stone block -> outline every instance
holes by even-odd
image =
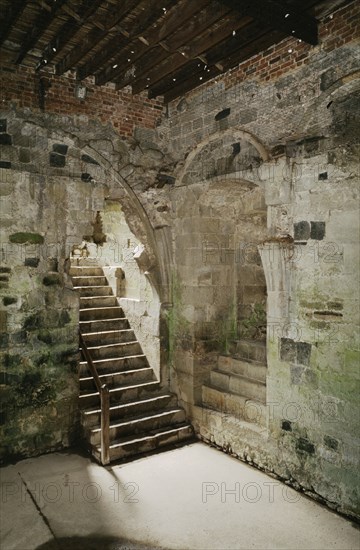
[[[49,155],[49,160],[50,166],[55,167],[65,167],[66,161],[66,159],[64,155],[61,155],[55,152],[51,152]]]
[[[315,448],[314,444],[309,441],[308,439],[304,438],[299,438],[297,441],[296,446],[297,450],[312,455],[315,453]]]
[[[29,149],[21,148],[20,147],[19,156],[19,161],[22,163],[30,163],[31,159],[30,149],[29,151]]]
[[[311,225],[310,236],[311,239],[320,240],[324,239],[325,235],[325,226],[326,226],[325,222],[315,222],[311,221]]]
[[[12,139],[11,135],[10,135],[6,133],[0,133],[0,145],[12,145]]]
[[[294,240],[297,241],[308,240],[310,237],[310,233],[311,231],[309,222],[305,221],[301,221],[294,224]]]
[[[37,268],[39,264],[40,260],[39,258],[25,258],[24,266],[30,267]]]
[[[296,362],[301,365],[310,366],[311,348],[312,348],[311,344],[304,342],[297,342],[296,345]]]
[[[5,119],[0,119],[0,132],[3,133],[7,131],[7,120]]]
[[[57,153],[61,155],[66,155],[68,151],[68,145],[62,144],[53,144],[53,152]]]
[[[294,363],[296,362],[297,350],[296,342],[294,340],[286,338],[281,338],[280,345],[280,359],[283,361]]]

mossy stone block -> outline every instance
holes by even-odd
[[[23,232],[18,232],[11,235],[10,234],[9,241],[12,243],[23,244],[27,243],[34,244],[43,244],[44,242],[44,237],[41,235],[37,233]]]

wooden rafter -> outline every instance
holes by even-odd
[[[27,0],[16,0],[11,2],[8,8],[2,28],[0,35],[0,47],[8,37],[13,27],[21,16],[27,4]]]
[[[132,72],[135,70],[134,63],[144,55],[147,57],[153,52],[150,48],[166,38],[206,5],[209,3],[209,0],[201,0],[189,3],[188,0],[181,0],[178,4],[165,13],[161,25],[154,26],[141,35],[137,40],[130,42],[129,46],[117,53],[115,60],[115,66],[107,67],[100,72],[97,76],[97,82],[104,83],[110,81],[116,81],[117,78],[121,78],[128,71]],[[132,63],[129,67],[128,59],[131,59]]]
[[[80,8],[76,13],[78,17],[73,16],[63,24],[58,32],[45,49],[42,55],[42,59],[47,61],[48,63],[58,56],[64,48],[73,38],[78,32],[82,25],[84,25],[88,20],[91,17],[95,14],[103,2],[103,0],[94,0],[89,4],[88,0],[84,0]]]
[[[87,33],[82,42],[73,48],[56,66],[56,73],[60,75],[77,65],[78,62],[102,40],[106,37],[109,31],[116,25],[138,4],[138,0],[129,0],[126,2],[122,2],[121,4],[114,6],[109,15],[101,19],[100,23],[104,26],[104,30],[98,27],[93,28]]]
[[[168,82],[166,86],[165,82],[162,87],[154,88],[149,91],[149,97],[152,98],[158,95],[164,95],[164,101],[167,103],[224,72],[266,49],[275,43],[283,39],[285,35],[276,30],[269,33],[264,33],[262,37],[258,36],[255,40],[244,46],[232,54],[230,58],[221,59],[218,55],[218,65],[214,65],[210,66],[210,72],[202,71],[198,68],[188,75],[183,77],[182,81],[176,86],[172,85]],[[223,66],[222,71],[217,67]]]
[[[118,53],[128,42],[141,35],[159,19],[165,10],[166,10],[174,4],[174,0],[163,0],[159,8],[159,0],[148,0],[145,7],[142,12],[137,18],[135,24],[132,22],[117,25],[117,34],[104,45],[102,51],[78,69],[78,78],[82,79],[91,74],[94,74],[103,65],[110,60],[117,57]],[[112,64],[108,70],[111,70]]]
[[[32,25],[23,44],[21,46],[20,51],[18,55],[16,60],[16,64],[20,64],[31,49],[36,46],[38,41],[46,30],[52,23],[57,13],[61,8],[64,4],[66,0],[57,0],[57,2],[53,2],[50,8],[47,4],[43,5],[41,10],[36,21]]]
[[[148,75],[143,75],[132,84],[133,89],[133,93],[138,93],[143,90],[148,86],[150,87],[188,63],[192,59],[196,58],[217,44],[221,42],[228,36],[250,23],[251,18],[242,16],[238,14],[234,15],[231,13],[219,20],[219,23],[212,27],[204,33],[198,36],[192,41],[188,42],[182,49],[182,54],[177,52],[171,55],[162,63],[154,67]]]
[[[235,10],[239,10],[241,13],[245,13],[271,27],[276,30],[283,32],[290,36],[293,36],[313,45],[318,44],[318,31],[317,22],[315,18],[303,12],[290,7],[284,2],[273,0],[219,0],[219,1]]]

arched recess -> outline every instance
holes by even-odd
[[[265,194],[266,178],[259,172],[271,159],[266,149],[254,136],[241,130],[231,129],[224,132],[219,132],[202,141],[187,157],[172,192],[172,198],[176,215],[174,222],[174,260],[175,266],[174,317],[175,321],[172,334],[174,367],[179,393],[185,405],[202,405],[202,387],[209,383],[219,355],[236,353],[236,342],[241,338],[266,340],[266,282],[258,247],[268,237]]]

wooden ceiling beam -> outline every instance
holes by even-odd
[[[153,0],[150,2],[147,0],[146,6],[141,15],[138,16],[135,24],[131,22],[125,25],[118,25],[117,30],[118,34],[111,39],[104,47],[99,54],[95,55],[92,59],[83,65],[78,70],[78,78],[82,79],[91,74],[93,74],[100,69],[108,61],[114,58],[114,62],[110,66],[106,68],[109,73],[114,65],[118,65],[115,60],[121,53],[121,59],[124,60],[124,54],[128,51],[126,58],[128,60],[131,51],[136,51],[127,49],[126,45],[136,37],[144,33],[148,27],[152,27],[157,20],[163,15],[164,11],[173,5],[175,0],[163,0],[159,8],[159,0]]]
[[[3,23],[1,32],[0,33],[0,47],[8,37],[12,29],[22,14],[27,4],[27,0],[13,0],[8,7],[5,15],[5,19]]]
[[[207,1],[208,8],[202,10],[197,14],[187,23],[189,13],[187,13],[186,21],[181,19],[181,14],[177,17],[178,25],[175,24],[175,18],[172,19],[172,25],[168,25],[166,31],[159,30],[157,37],[157,41],[162,40],[155,47],[146,50],[144,55],[136,60],[136,63],[129,65],[118,72],[118,76],[112,78],[117,84],[116,88],[120,89],[134,81],[134,76],[139,75],[149,77],[148,73],[154,65],[158,65],[162,61],[169,57],[170,53],[174,53],[185,44],[192,40],[202,32],[228,14],[229,10],[221,7],[214,1],[210,3]],[[171,38],[167,40],[164,39],[171,34]],[[216,5],[218,9],[213,9]]]
[[[44,33],[54,20],[54,19],[61,8],[65,3],[66,0],[57,0],[57,2],[53,2],[50,8],[45,4],[42,8],[35,22],[31,25],[31,29],[30,29],[24,42],[21,46],[20,51],[15,62],[16,64],[20,64],[23,60],[29,51],[35,47],[38,41]]]
[[[42,56],[42,60],[44,60],[48,63],[58,56],[61,52],[77,33],[81,27],[83,25],[88,21],[90,17],[94,15],[102,4],[103,0],[94,0],[89,4],[89,0],[84,0],[76,13],[77,17],[74,16],[63,24],[57,34],[49,43],[43,52]],[[37,66],[40,67],[41,63]]]
[[[234,10],[238,10],[242,13],[246,13],[250,16],[270,26],[274,29],[285,33],[289,36],[293,36],[306,42],[312,45],[318,45],[318,29],[317,20],[313,17],[302,11],[295,9],[284,2],[273,0],[219,0],[220,2]]]
[[[180,0],[177,5],[166,11],[161,21],[155,26],[145,32],[135,41],[131,42],[129,47],[119,52],[114,60],[117,67],[108,67],[101,71],[96,77],[96,81],[99,85],[109,81],[114,81],[118,78],[122,78],[125,73],[132,74],[136,70],[135,63],[142,55],[146,59],[154,53],[152,47],[173,33],[189,20],[192,16],[198,12],[205,6],[209,4],[209,0],[199,0],[196,2],[188,2],[188,0]],[[163,55],[163,50],[161,47],[156,50],[159,55]],[[124,84],[118,88],[128,85]],[[129,63],[128,59],[132,60]]]
[[[240,41],[229,40],[208,52],[206,58],[210,71],[204,71],[204,64],[191,69],[187,75],[177,75],[178,85],[170,81],[164,82],[152,88],[149,92],[149,97],[152,98],[161,95],[165,95],[165,101],[168,102],[198,86],[218,75],[236,66],[247,59],[265,50],[272,45],[285,37],[285,34],[278,31],[265,32],[257,21],[248,28],[247,38],[247,42],[245,38]]]
[[[104,30],[97,27],[92,28],[86,35],[79,45],[75,46],[56,66],[56,74],[60,75],[70,69],[74,68],[80,60],[108,35],[108,32],[113,28],[133,9],[138,5],[139,0],[129,0],[115,6],[107,16],[100,19],[100,23],[104,26]]]
[[[237,31],[251,22],[251,18],[235,14],[231,13],[221,19],[217,25],[211,27],[204,33],[185,45],[181,49],[181,53],[177,52],[171,55],[162,63],[151,68],[147,75],[142,75],[132,83],[133,93],[138,93],[148,87],[152,87],[155,84],[173,73],[185,65],[191,60],[198,57],[205,52],[224,40],[228,36],[232,36],[232,33]]]

